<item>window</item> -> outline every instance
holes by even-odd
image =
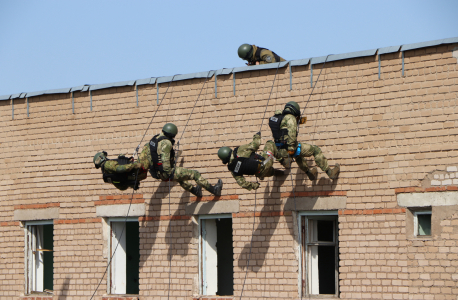
[[[26,222],[25,227],[26,243],[26,286],[27,294],[48,292],[52,292],[53,288],[53,225],[52,221],[38,221],[36,222]]]
[[[206,216],[200,216],[200,264],[199,271],[201,286],[201,294],[206,295],[211,295],[228,296],[233,295],[234,268],[233,267],[233,247],[232,224],[232,219],[230,214],[226,215]]]
[[[126,218],[120,218],[118,219],[114,218],[109,220],[111,234],[110,235],[110,258],[112,259],[110,267],[110,284],[111,294],[139,294],[139,264],[140,260],[139,245],[139,223],[137,218]]]
[[[302,296],[325,295],[338,295],[338,224],[337,213],[319,214],[315,213],[303,214],[300,215],[301,232],[301,279],[302,282],[301,289]]]
[[[417,236],[431,236],[431,220],[432,212],[430,211],[418,211],[414,212],[414,235]]]

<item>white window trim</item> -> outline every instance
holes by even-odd
[[[303,296],[301,297],[306,297],[306,295],[302,295],[303,265],[302,252],[303,254],[302,243],[303,245],[302,236],[302,231],[301,233],[302,225],[302,217],[313,216],[317,217],[321,216],[326,217],[324,216],[337,217],[337,223],[338,221],[338,211],[302,211],[297,214],[298,234],[298,241],[299,239],[298,247],[299,267],[297,287],[298,295]],[[319,295],[313,295],[309,294],[308,297],[314,297],[319,298]],[[336,232],[337,236],[336,242],[338,248],[338,232]],[[305,273],[306,275],[308,271],[307,267]],[[339,290],[339,287],[337,283],[337,290]],[[305,274],[305,276],[305,280],[308,280]],[[339,278],[336,278],[338,283]],[[307,249],[303,250],[307,252]],[[337,267],[338,269],[338,264]]]
[[[36,246],[36,239],[30,231],[28,226],[47,225],[54,225],[53,220],[41,220],[39,221],[29,221],[23,222],[24,226],[24,239],[25,243],[24,252],[25,263],[24,265],[25,287],[26,294],[30,295],[33,291],[34,282],[36,282],[36,276],[39,276],[36,271],[36,267],[34,267],[36,260],[33,250]],[[43,277],[39,280],[43,281]]]
[[[428,214],[432,216],[432,210],[425,210],[423,211],[415,211],[413,212],[414,218],[414,236],[417,237],[421,238],[424,237],[429,237],[432,235],[419,235],[418,232],[418,215],[426,215]],[[431,228],[432,226],[432,221],[431,223]]]
[[[201,232],[202,234],[202,224],[201,220],[215,219],[230,218],[232,219],[232,214],[221,214],[217,215],[199,215],[199,249],[198,253],[199,257],[199,269],[198,267],[199,275],[199,293],[202,295],[206,295],[206,288],[204,284],[205,281],[206,283],[206,275],[203,271],[204,268],[205,270],[205,262],[206,261],[201,258],[205,255],[205,250],[202,246],[203,238]]]
[[[114,293],[114,289],[112,281],[112,272],[114,272],[115,266],[112,265],[115,263],[115,259],[116,253],[113,257],[113,251],[116,246],[112,238],[112,223],[139,222],[137,217],[114,217],[112,218],[107,218],[106,222],[107,222],[109,234],[107,236],[107,241],[106,241],[108,248],[107,262],[109,266],[107,274],[107,294],[112,295],[124,295],[119,293]],[[126,235],[125,234],[125,227],[123,234],[121,238],[125,240]],[[120,246],[117,247],[116,254],[120,250]]]

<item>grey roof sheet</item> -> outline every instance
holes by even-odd
[[[156,78],[154,77],[149,77],[151,78],[140,79],[136,81],[137,86],[142,85],[151,84],[155,84],[156,82]]]
[[[260,65],[248,66],[241,67],[237,67],[233,69],[233,73],[237,73],[241,72],[258,70],[273,69],[281,68],[287,65],[288,63],[288,61],[283,61],[285,62],[273,63]]]
[[[72,88],[60,88],[62,89],[45,90],[46,91],[33,92],[27,93],[27,97],[33,97],[42,95],[53,94],[69,93],[71,89]]]
[[[385,54],[398,52],[401,46],[402,45],[397,45],[399,46],[392,46],[380,48],[378,50],[378,54],[380,55]]]
[[[228,75],[232,73],[234,68],[222,68],[224,69],[220,69],[215,72],[215,75]]]
[[[70,92],[74,92],[78,91],[85,92],[89,90],[90,85],[82,85],[80,86],[79,86],[71,88]]]
[[[10,99],[22,98],[26,98],[27,93],[17,93],[19,94],[15,94],[11,95]]]
[[[310,59],[308,58],[304,59],[293,60],[289,62],[291,66],[300,66],[307,65],[310,61]]]
[[[422,48],[440,45],[443,44],[447,44],[458,43],[458,37],[454,37],[454,38],[441,39],[432,41],[424,42],[417,43],[404,45],[401,47],[401,51],[413,50],[414,49]]]
[[[91,85],[89,89],[90,91],[104,89],[116,87],[128,86],[132,86],[135,84],[136,80],[132,80],[128,81],[125,81],[112,83],[100,84],[95,85]]]
[[[2,95],[4,96],[0,96],[0,101],[5,100],[9,100],[11,95]]]
[[[374,56],[377,51],[377,49],[372,49],[370,50],[359,51],[340,54],[334,55],[336,54],[331,54],[326,56],[316,57],[311,58],[311,64],[317,64],[327,62],[342,60],[361,57]]]

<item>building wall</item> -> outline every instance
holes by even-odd
[[[378,56],[327,62],[319,78],[323,64],[313,65],[313,80],[316,86],[311,97],[310,65],[292,67],[292,90],[288,68],[236,73],[236,96],[233,90],[233,74],[217,76],[218,97],[215,97],[215,77],[159,84],[161,106],[156,105],[156,85],[138,86],[139,104],[137,108],[135,86],[92,91],[92,111],[89,92],[74,92],[74,114],[71,93],[28,98],[29,116],[25,99],[14,99],[14,120],[11,101],[0,101],[0,147],[2,151],[0,179],[0,299],[33,299],[24,295],[24,232],[20,218],[33,210],[58,208],[58,216],[54,221],[54,299],[90,299],[106,270],[107,258],[103,235],[103,218],[97,215],[98,205],[130,204],[131,191],[122,192],[103,182],[100,171],[93,168],[92,157],[97,151],[106,150],[112,158],[121,153],[132,154],[137,145],[144,144],[168,122],[176,123],[183,157],[178,164],[198,171],[214,185],[219,177],[224,181],[223,196],[216,200],[204,190],[204,199],[196,199],[175,183],[159,182],[150,177],[143,181],[132,203],[145,203],[146,211],[140,218],[140,299],[199,299],[199,274],[197,210],[189,214],[192,205],[203,205],[203,211],[232,212],[234,247],[234,298],[241,294],[253,232],[252,255],[243,294],[247,299],[298,299],[299,265],[297,215],[295,210],[339,210],[339,275],[340,299],[457,299],[458,211],[455,204],[432,209],[436,234],[425,240],[409,237],[406,233],[412,210],[398,204],[399,194],[456,192],[457,181],[436,183],[448,168],[458,166],[458,81],[457,58],[452,55],[457,44],[424,48],[405,52],[403,77],[401,52],[382,55],[380,80]],[[255,193],[240,188],[215,153],[220,146],[234,147],[250,142],[253,134],[261,129],[263,145],[271,136],[267,118],[289,101],[297,101],[306,112],[309,121],[300,128],[298,141],[319,146],[331,164],[341,163],[341,175],[333,182],[321,170],[317,181],[312,182],[294,165],[287,177],[265,179]],[[94,299],[102,299],[107,289],[105,276]],[[226,201],[230,207],[216,206]]]

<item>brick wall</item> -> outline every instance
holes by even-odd
[[[178,125],[183,167],[199,170],[212,184],[220,177],[224,182],[223,197],[215,201],[238,200],[240,205],[239,212],[233,213],[234,259],[234,299],[240,294],[245,276],[247,255],[255,217],[252,256],[243,295],[248,299],[298,299],[298,279],[299,267],[295,214],[284,207],[292,201],[291,192],[326,197],[337,195],[346,197],[346,208],[339,210],[339,273],[340,299],[456,299],[458,278],[456,274],[458,218],[456,211],[442,216],[440,234],[429,240],[413,240],[406,237],[406,208],[398,206],[396,195],[438,185],[431,181],[425,186],[424,179],[438,180],[458,164],[458,80],[457,59],[451,55],[456,44],[414,50],[405,52],[405,74],[401,74],[401,52],[381,55],[381,77],[378,79],[378,56],[327,62],[310,100],[310,65],[292,67],[293,87],[290,91],[288,67],[279,69],[265,117],[264,113],[276,73],[276,69],[236,73],[236,96],[233,96],[233,75],[217,76],[218,97],[215,99],[215,78],[187,80],[159,85],[160,98],[165,97],[142,143],[146,143],[167,121]],[[0,179],[0,299],[28,299],[24,293],[24,230],[14,218],[15,210],[59,206],[59,218],[54,221],[54,299],[90,299],[106,268],[107,260],[103,255],[102,220],[96,213],[96,206],[110,200],[127,198],[131,191],[121,192],[102,181],[100,170],[93,169],[92,158],[97,151],[106,150],[112,158],[119,153],[132,153],[141,140],[157,108],[156,85],[138,86],[139,104],[137,108],[135,86],[92,91],[92,112],[89,92],[74,92],[75,111],[72,115],[71,93],[29,98],[29,118],[25,99],[14,99],[14,120],[11,101],[0,101],[0,147],[2,151]],[[140,220],[140,299],[165,299],[169,291],[169,258],[171,262],[170,299],[207,299],[198,295],[198,238],[195,219],[186,213],[186,204],[197,200],[174,182],[169,194],[168,184],[149,178],[141,183],[141,189],[147,213]],[[306,111],[308,122],[300,127],[299,141],[319,146],[331,164],[340,163],[342,172],[338,180],[332,182],[321,170],[317,181],[311,182],[294,164],[291,177],[264,180],[256,194],[240,188],[215,154],[220,146],[235,147],[249,142],[262,123],[262,144],[271,138],[266,118],[289,101],[297,101]],[[105,299],[107,287],[105,277],[95,299]],[[313,65],[314,83],[324,65]],[[451,177],[450,187],[458,186]]]

